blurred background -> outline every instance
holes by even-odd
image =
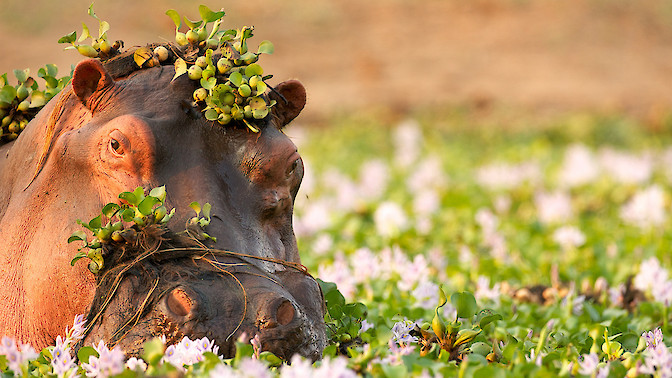
[[[577,111],[620,113],[634,117],[653,127],[668,119],[672,103],[672,0],[570,0],[566,1],[480,0],[461,1],[439,0],[408,1],[404,0],[326,0],[240,1],[117,0],[94,2],[97,16],[111,24],[110,38],[124,40],[127,47],[160,41],[174,41],[174,24],[164,13],[169,7],[194,19],[198,18],[197,6],[203,3],[216,10],[222,8],[226,11],[225,26],[236,28],[245,25],[256,26],[253,44],[269,38],[276,46],[275,54],[261,59],[266,71],[274,74],[273,84],[288,78],[299,78],[308,88],[309,102],[302,120],[316,122],[334,114],[351,114],[363,111],[375,112],[392,120],[439,107],[463,107],[483,113],[504,109],[508,112],[534,114],[539,117]],[[97,30],[95,20],[86,14],[90,0],[0,0],[0,74],[18,68],[37,69],[47,63],[56,63],[63,73],[83,57],[56,43],[58,38],[74,30],[81,34],[81,21]]]

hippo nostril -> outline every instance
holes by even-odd
[[[176,288],[167,295],[166,302],[168,309],[174,314],[178,316],[185,316],[189,314],[194,304],[193,301],[189,296],[184,290],[180,288]]]
[[[295,309],[291,302],[287,300],[285,300],[278,306],[276,314],[276,320],[279,324],[283,325],[287,325],[294,319],[295,315]]]

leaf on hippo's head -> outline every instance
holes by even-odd
[[[134,60],[138,67],[142,67],[148,60],[152,59],[153,55],[153,51],[150,49],[146,47],[142,47],[140,48],[136,49],[133,55]]]
[[[177,58],[174,64],[175,70],[175,74],[172,80],[174,80],[178,77],[186,73],[187,73],[188,69],[187,64],[182,58]]]
[[[68,239],[67,242],[70,243],[74,241],[86,241],[86,235],[83,230],[78,230],[74,232],[73,233]]]
[[[72,43],[76,41],[77,37],[76,31],[74,31],[62,37],[58,40],[58,43]]]
[[[166,192],[165,185],[151,189],[149,195],[155,197],[161,201],[162,202],[164,202],[166,197]]]
[[[190,207],[196,212],[197,216],[199,216],[202,208],[201,207],[200,203],[196,201],[195,201],[191,203],[190,203],[189,207]]]

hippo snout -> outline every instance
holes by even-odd
[[[262,297],[255,323],[257,328],[261,330],[274,328],[280,326],[285,326],[289,324],[294,320],[296,313],[295,306],[288,299],[281,296],[279,297],[275,297],[271,294]]]

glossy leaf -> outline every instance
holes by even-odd
[[[229,80],[234,86],[239,87],[242,83],[243,77],[241,73],[237,72],[234,72],[229,76]]]
[[[225,12],[223,11],[214,12],[210,10],[207,6],[203,5],[199,5],[199,12],[201,16],[202,19],[207,23],[209,23],[222,18],[225,14]]]
[[[136,49],[133,55],[134,61],[137,65],[138,67],[142,67],[145,62],[153,57],[153,51],[150,49],[146,47],[143,47]]]
[[[86,241],[87,239],[86,234],[85,232],[81,230],[78,230],[74,232],[73,233],[67,240],[68,243],[70,243],[74,241]]]
[[[219,114],[215,109],[209,108],[211,109],[207,109],[204,113],[205,118],[210,121],[215,121],[219,118]]]
[[[94,218],[89,221],[89,225],[90,229],[96,229],[101,228],[102,224],[102,219],[101,215],[98,215],[98,216]]]
[[[198,27],[202,24],[203,21],[194,21],[189,19],[188,17],[184,16],[183,19],[185,23],[190,29],[194,29]]]
[[[172,80],[174,80],[178,77],[186,73],[187,73],[188,69],[187,64],[182,58],[177,58],[174,64],[175,68],[175,74]]]
[[[178,29],[181,27],[181,18],[179,14],[176,10],[172,9],[168,9],[165,14],[169,16],[175,25],[177,30]]]
[[[77,36],[76,31],[74,31],[62,37],[58,40],[58,43],[73,43],[77,40]]]
[[[139,199],[131,192],[124,192],[118,195],[118,197],[126,202],[131,205],[136,205],[139,203]]]
[[[476,301],[472,293],[466,292],[460,292],[458,293],[453,293],[451,296],[451,303],[456,307],[457,311],[457,318],[470,318],[475,314],[478,309]]]
[[[195,202],[190,203],[189,207],[193,209],[196,212],[197,216],[200,214],[202,208],[198,201],[193,201]]]
[[[150,190],[149,195],[157,198],[162,202],[164,202],[166,197],[166,192],[165,185],[157,187],[156,187]]]
[[[153,209],[154,205],[160,202],[158,198],[151,196],[146,196],[138,205],[138,210],[142,215],[147,216],[153,213]]]
[[[82,42],[89,38],[93,38],[90,33],[88,26],[84,23],[82,23],[82,30],[83,28],[82,34],[77,41],[81,43]]]
[[[260,53],[269,54],[273,54],[274,50],[274,46],[270,41],[266,40],[264,40],[259,44],[258,51],[256,52]]]
[[[252,63],[245,68],[245,75],[249,77],[256,75],[260,75],[259,76],[263,75],[263,69],[260,65],[256,63]]]

